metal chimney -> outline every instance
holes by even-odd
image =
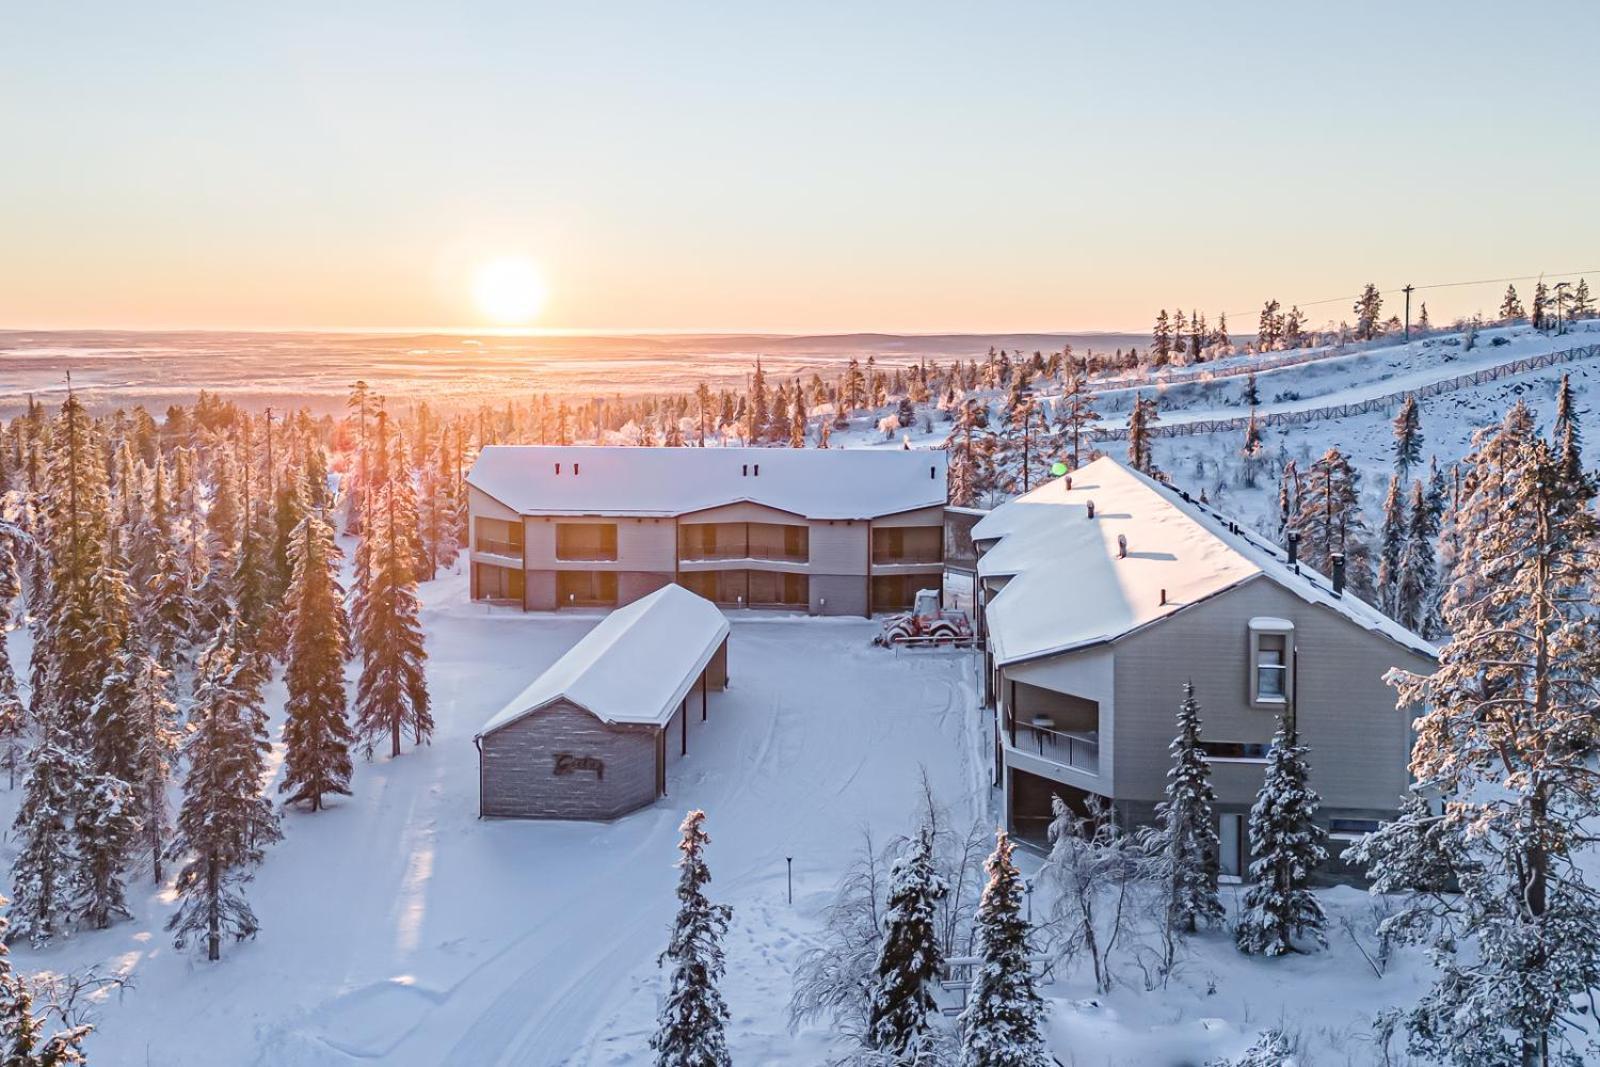
[[[1345,584],[1345,555],[1341,552],[1330,554],[1332,573],[1332,591],[1335,596],[1342,596]]]
[[[1118,549],[1118,559],[1126,558],[1127,552],[1127,539],[1125,535],[1119,534],[1117,539]]]
[[[1086,505],[1087,509],[1087,517],[1091,520],[1093,520],[1095,516],[1095,504],[1093,500],[1089,500]]]
[[[1290,567],[1294,567],[1297,563],[1298,559],[1298,546],[1300,539],[1300,534],[1297,532],[1290,532],[1287,537],[1287,563]]]

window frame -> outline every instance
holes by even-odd
[[[1269,618],[1253,618],[1249,622],[1248,661],[1248,690],[1251,706],[1261,708],[1283,709],[1294,700],[1294,659],[1296,652],[1293,623],[1283,619]],[[1276,670],[1282,678],[1282,695],[1264,692],[1261,682],[1263,670]],[[1281,663],[1264,663],[1264,653],[1281,654]],[[1266,647],[1264,640],[1275,643],[1281,641],[1281,649]]]
[[[618,524],[614,522],[587,522],[556,523],[555,542],[555,559],[560,562],[614,562],[618,560]],[[573,550],[570,545],[565,552],[562,545],[564,532],[575,529],[601,532],[601,546],[596,550],[599,554],[574,555],[566,553]],[[605,531],[609,531],[609,539],[605,535]]]

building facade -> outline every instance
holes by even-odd
[[[1176,713],[1186,683],[1193,683],[1201,709],[1202,735],[1216,791],[1223,874],[1242,876],[1248,869],[1247,825],[1280,714],[1290,714],[1308,751],[1312,785],[1322,797],[1321,821],[1337,843],[1355,839],[1393,816],[1408,787],[1412,713],[1397,709],[1394,690],[1382,680],[1393,667],[1426,674],[1435,667],[1435,648],[1350,594],[1339,576],[1323,577],[1184,494],[1102,458],[1067,477],[1002,506],[973,527],[987,642],[985,694],[993,716],[996,783],[1003,791],[1006,824],[1023,840],[1044,844],[1054,795],[1081,809],[1092,795],[1111,803],[1126,826],[1148,823],[1165,790]],[[1324,877],[1345,878],[1335,849]]]
[[[624,605],[668,584],[678,584],[722,606],[779,608],[821,614],[867,614],[904,608],[919,588],[938,587],[943,570],[945,455],[941,451],[494,446],[484,449],[469,476],[473,598],[513,601],[527,610]]]

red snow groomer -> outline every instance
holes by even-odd
[[[941,609],[939,590],[923,589],[915,594],[913,611],[888,618],[879,634],[874,637],[873,644],[882,647],[897,645],[962,645],[970,643],[973,635],[971,623],[965,611]]]

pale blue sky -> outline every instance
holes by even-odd
[[[1359,289],[1600,267],[1600,226],[1592,199],[1600,153],[1593,72],[1600,4],[1550,3],[1527,15],[1506,4],[1000,4],[329,3],[67,3],[12,6],[0,41],[0,326],[402,326],[477,324],[468,281],[479,263],[509,254],[537,261],[551,293],[542,324],[553,327],[923,331],[1143,328],[1162,304],[1233,312],[1235,331],[1252,324],[1261,297],[1308,301]],[[1435,317],[1497,305],[1495,287],[1429,294]]]

